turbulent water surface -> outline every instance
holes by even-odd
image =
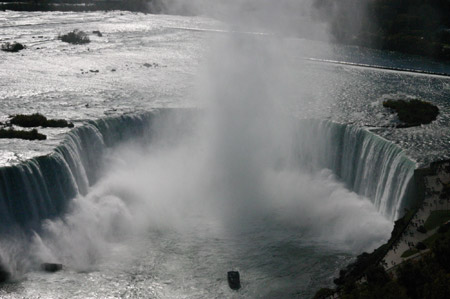
[[[39,112],[53,118],[69,118],[79,128],[67,137],[67,129],[38,129],[49,136],[45,142],[0,139],[0,166],[13,166],[29,158],[52,152],[57,145],[64,143],[50,158],[34,160],[22,168],[2,168],[1,175],[15,172],[15,182],[25,182],[18,193],[14,183],[0,185],[0,201],[12,223],[17,215],[6,203],[9,194],[38,199],[27,207],[32,219],[21,222],[33,230],[9,232],[0,242],[0,257],[14,278],[0,288],[0,298],[139,298],[310,297],[320,286],[330,286],[334,275],[360,251],[372,249],[388,238],[394,220],[402,206],[401,199],[415,164],[408,156],[421,163],[450,156],[449,105],[450,81],[445,77],[328,63],[323,60],[335,60],[446,72],[447,66],[402,56],[333,47],[323,43],[251,32],[232,32],[222,24],[206,18],[138,14],[118,12],[52,13],[0,12],[1,41],[20,41],[29,47],[16,54],[0,52],[1,81],[0,100],[0,121],[6,121],[12,113]],[[441,114],[436,122],[427,126],[398,130],[382,127],[397,122],[381,105],[382,100],[393,97],[421,97],[439,105]],[[125,114],[131,115],[162,107],[202,107],[201,113],[182,112],[184,116],[152,121],[118,122],[112,118],[104,123],[86,121]],[[74,46],[60,42],[56,36],[74,29],[102,31],[103,37],[90,34],[92,42],[88,45]],[[237,293],[227,287],[226,272],[232,269],[240,270],[243,288]],[[49,261],[62,262],[65,266],[63,271],[52,274],[40,272],[39,263]],[[48,200],[46,187],[60,181],[71,187]],[[39,223],[59,207],[68,212]],[[298,122],[292,115],[302,118],[320,118],[328,121]],[[131,133],[145,137],[117,143]],[[385,140],[355,125],[370,127]],[[60,168],[68,172],[64,179],[59,178]]]
[[[80,195],[70,203],[69,212],[60,218],[45,221],[42,227],[29,236],[17,234],[2,240],[1,248],[2,258],[14,275],[14,280],[4,285],[0,291],[2,298],[139,298],[143,297],[162,298],[285,297],[310,297],[318,287],[330,284],[337,270],[344,265],[360,250],[374,247],[387,237],[392,225],[369,200],[347,190],[330,171],[309,172],[301,169],[281,146],[278,156],[256,149],[252,151],[252,158],[241,152],[247,143],[219,149],[221,156],[217,158],[218,144],[205,132],[212,124],[198,115],[196,124],[166,131],[177,119],[169,114],[169,118],[153,122],[153,128],[159,128],[149,143],[127,143],[106,154],[101,177],[85,196]],[[225,273],[231,269],[239,270],[242,276],[242,290],[236,293],[228,288]],[[54,274],[43,273],[38,265],[45,261],[55,261],[65,264],[64,270]],[[238,139],[248,135],[236,134]],[[282,156],[285,162],[279,163]]]
[[[19,41],[27,45],[28,49],[16,54],[0,52],[0,58],[2,88],[0,92],[0,121],[6,120],[8,115],[27,111],[40,112],[50,117],[67,117],[75,121],[163,106],[188,106],[198,103],[199,96],[192,89],[198,81],[195,74],[202,70],[205,62],[204,53],[211,50],[211,40],[218,36],[226,35],[228,29],[216,21],[204,18],[137,14],[126,12],[71,13],[51,12],[44,13],[12,12],[0,12],[1,31],[0,39],[5,42]],[[421,98],[437,104],[441,111],[437,121],[427,126],[399,130],[381,129],[377,132],[408,151],[409,155],[420,163],[424,163],[449,156],[448,116],[450,89],[449,79],[444,77],[317,62],[310,59],[341,61],[409,69],[414,68],[433,72],[450,73],[450,66],[419,58],[354,48],[344,48],[295,38],[277,39],[279,57],[285,59],[284,64],[289,64],[289,77],[283,78],[291,85],[298,85],[291,93],[290,111],[310,117],[325,117],[346,123],[350,122],[371,127],[392,125],[396,119],[381,106],[382,101],[388,98]],[[2,140],[0,144],[0,160],[3,165],[50,150],[60,139],[61,130],[47,130],[46,134],[57,137],[39,145],[32,145]],[[99,29],[103,34],[102,38],[90,33],[91,43],[83,46],[75,46],[58,41],[58,36],[78,28],[89,33]],[[274,36],[249,33],[238,35],[265,43]],[[261,61],[261,72],[266,64],[274,66],[272,61]],[[216,60],[227,53],[217,52]]]

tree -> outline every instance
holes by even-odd
[[[450,274],[446,274],[446,273],[442,271],[437,276],[437,277],[433,282],[433,283],[426,286],[425,295],[425,297],[429,299],[433,299],[450,298]]]
[[[450,235],[448,232],[441,238],[437,239],[433,247],[433,251],[436,259],[442,266],[447,272],[450,272]]]

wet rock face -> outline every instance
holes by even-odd
[[[9,279],[10,275],[10,274],[2,264],[0,262],[0,283],[2,283]]]
[[[46,272],[56,272],[62,270],[62,264],[52,263],[45,263],[41,264],[41,269]]]

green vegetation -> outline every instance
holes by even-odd
[[[9,125],[14,125],[27,128],[36,127],[66,127],[71,128],[75,126],[71,123],[62,119],[48,119],[44,116],[40,114],[36,113],[29,115],[23,115],[21,114],[13,116],[9,122],[8,121]],[[46,135],[38,133],[36,129],[30,131],[22,130],[16,130],[12,128],[7,129],[3,128],[0,131],[0,138],[16,138],[28,140],[44,140],[47,138]]]
[[[447,221],[450,220],[450,210],[438,210],[430,212],[430,215],[426,221],[424,225],[427,230],[431,230],[437,227]]]
[[[383,107],[390,108],[396,111],[400,120],[404,124],[397,127],[406,127],[417,126],[423,124],[428,124],[435,120],[439,113],[439,109],[435,105],[418,99],[414,99],[409,101],[401,100],[388,100],[383,102]]]
[[[432,248],[434,245],[435,241],[439,238],[441,234],[437,233],[438,234],[435,234],[429,237],[424,240],[423,239],[423,243],[429,248]]]
[[[427,246],[422,242],[418,242],[416,245],[416,247],[419,251],[427,249]]]
[[[366,298],[406,298],[417,299],[421,298],[434,299],[450,298],[450,231],[443,233],[438,233],[424,241],[431,250],[423,254],[420,259],[412,259],[400,265],[395,271],[395,275],[390,275],[386,273],[383,267],[373,265],[366,270],[365,275],[365,281],[348,281],[343,285],[338,287],[335,291],[339,293],[339,298],[347,299]],[[320,290],[314,298],[326,298],[328,294],[332,294],[332,290],[326,289],[327,291]]]
[[[30,131],[21,130],[7,129],[0,129],[0,138],[13,139],[13,138],[29,140],[44,140],[46,139],[46,135],[41,134],[35,129],[34,129]]]
[[[419,232],[424,234],[427,233],[427,229],[422,225],[418,227],[417,230]]]
[[[410,210],[401,218],[395,221],[393,230],[390,238],[388,242],[380,247],[376,249],[371,253],[364,253],[358,256],[356,261],[348,266],[344,269],[339,272],[339,277],[334,280],[335,284],[342,288],[344,286],[353,284],[362,277],[370,270],[373,265],[378,265],[395,242],[399,239],[411,220],[415,214],[417,210]]]
[[[421,250],[428,248],[432,248],[434,245],[435,241],[439,238],[439,234],[435,234],[425,239],[421,242],[418,243],[423,243],[425,246],[425,248],[421,249],[418,247],[407,250],[400,256],[404,258],[405,258],[413,255],[417,253]]]
[[[336,42],[363,46],[386,50],[391,50],[405,53],[423,55],[439,59],[450,60],[450,19],[448,15],[450,8],[450,0],[342,0],[338,1],[330,0],[314,0],[315,7],[318,9],[323,21],[328,23],[331,32]]]
[[[26,48],[23,44],[15,42],[13,43],[5,42],[7,43],[2,44],[1,49],[2,51],[9,52],[18,52]]]
[[[450,229],[450,222],[447,223],[442,225],[441,225],[438,230],[438,233],[445,233],[449,231]]]
[[[75,30],[66,34],[58,36],[58,40],[59,39],[64,42],[66,42],[72,44],[77,44],[77,45],[90,43],[90,40],[88,36],[85,32],[75,29]]]
[[[71,128],[75,126],[71,123],[63,119],[48,119],[44,116],[38,113],[29,115],[25,115],[21,114],[13,116],[11,120],[10,119],[10,124],[19,126],[24,127],[39,127],[37,126],[46,127],[67,127]]]
[[[323,299],[328,298],[333,295],[336,291],[334,289],[326,288],[321,288],[317,293],[316,291],[315,297],[314,295],[313,299]]]
[[[418,253],[419,251],[417,249],[413,248],[411,249],[409,249],[404,252],[401,256],[402,258],[406,258]]]

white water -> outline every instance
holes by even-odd
[[[66,201],[70,195],[55,196],[55,201],[68,204],[69,212],[46,223],[30,240],[22,236],[2,240],[0,254],[16,280],[2,288],[0,295],[6,298],[103,298],[107,297],[220,298],[237,295],[228,289],[224,275],[230,268],[240,269],[244,286],[238,295],[245,297],[310,296],[319,286],[331,284],[332,275],[356,253],[374,247],[388,237],[392,223],[377,211],[377,207],[391,219],[397,210],[388,204],[390,197],[378,194],[391,193],[392,179],[370,200],[349,191],[327,168],[316,146],[306,152],[296,152],[293,123],[285,118],[286,110],[298,106],[308,112],[312,101],[321,99],[327,109],[336,105],[364,107],[366,113],[370,96],[362,101],[336,86],[326,93],[336,93],[336,102],[332,103],[318,91],[341,80],[319,83],[316,77],[337,70],[294,63],[303,72],[292,72],[291,60],[283,61],[281,53],[271,41],[257,40],[250,41],[238,34],[239,38],[220,44],[199,82],[211,88],[199,91],[199,97],[208,101],[205,120],[190,132],[172,135],[174,121],[153,127],[152,134],[161,135],[147,146],[125,146],[107,155],[105,172],[96,172],[106,148],[96,151],[91,140],[82,134],[71,136],[72,141],[57,150],[59,162],[62,156],[73,176],[52,176],[70,183],[80,194],[74,201]],[[82,54],[85,60],[83,68],[102,67],[101,76],[87,78],[93,83],[88,92],[95,94],[94,109],[81,109],[73,118],[96,118],[108,110],[110,105],[118,106],[119,112],[146,109],[159,101],[165,105],[183,100],[196,67],[198,44],[204,42],[203,36],[165,27],[189,27],[210,24],[202,19],[158,16],[151,22],[143,14],[136,17],[141,27],[128,25],[136,16],[128,14],[109,21],[94,12],[95,20],[86,28],[90,30],[96,22],[119,41],[98,41],[96,49],[104,59],[80,49],[69,49],[66,57],[60,48],[46,54],[64,66],[70,58]],[[52,67],[48,75],[58,83],[58,75],[70,78],[60,90],[53,90],[49,84],[38,82],[40,68],[45,69],[50,61],[28,73],[21,69],[33,64],[42,54],[25,52],[25,57],[8,57],[7,66],[20,66],[18,70],[8,67],[10,78],[34,83],[23,83],[25,94],[16,91],[12,80],[6,82],[5,99],[17,99],[25,106],[1,103],[10,114],[37,107],[49,113],[67,106],[84,108],[86,93],[78,97],[87,80],[81,76],[70,77],[74,65],[58,72]],[[84,133],[93,135],[99,144],[112,144],[119,124],[104,131],[91,127]],[[151,51],[168,69],[143,71],[142,64],[150,60],[142,51],[144,45],[156,45]],[[51,276],[40,272],[37,267],[41,261],[63,262],[67,269]],[[296,155],[312,155],[317,161],[312,169],[300,167]],[[122,56],[110,52],[121,48],[124,40],[128,42],[127,55],[133,57],[128,70]],[[387,163],[398,157],[398,150],[387,144],[381,160]],[[338,118],[365,119],[357,109],[349,113],[340,111]],[[374,186],[366,181],[357,183],[355,190],[363,194]],[[366,137],[366,149],[377,148],[373,136],[360,133]],[[119,64],[123,73],[116,76],[126,79],[122,82],[109,70]],[[32,226],[39,220],[39,209],[31,208]],[[376,179],[394,178],[389,171],[380,170]],[[351,155],[346,161],[371,161],[365,155],[363,159]],[[55,27],[44,25],[49,35],[54,34]],[[60,20],[65,18],[49,13],[48,18]],[[347,185],[353,184],[352,174],[344,180]],[[51,40],[44,43],[51,49],[57,42]],[[395,194],[404,185],[393,184]],[[26,30],[25,39],[36,32]],[[339,72],[349,78],[355,78],[348,72]],[[142,42],[149,30],[153,35]],[[32,175],[23,181],[34,181]],[[313,142],[321,144],[317,135]],[[350,139],[348,144],[359,144]],[[75,22],[81,16],[74,14]]]
[[[370,198],[380,213],[389,219],[394,220],[400,217],[403,212],[403,208],[411,206],[412,201],[406,195],[408,184],[412,178],[416,164],[407,157],[404,151],[394,144],[376,135],[365,129],[354,126],[339,124],[327,121],[305,120],[299,122],[298,139],[298,148],[300,164],[309,169],[319,169],[326,168],[330,169],[345,183],[347,187],[360,195]]]
[[[309,172],[297,167],[292,153],[284,152],[268,156],[265,148],[250,147],[252,152],[249,157],[242,147],[249,148],[249,143],[244,141],[225,150],[221,142],[218,149],[205,134],[203,113],[176,110],[152,124],[152,143],[127,144],[106,155],[106,168],[100,179],[85,196],[80,195],[69,204],[69,213],[59,219],[45,222],[42,230],[33,236],[31,243],[19,252],[10,250],[29,242],[25,239],[2,242],[2,258],[19,281],[8,285],[2,294],[5,298],[28,297],[103,298],[123,293],[133,298],[144,296],[167,298],[192,297],[216,297],[231,296],[223,274],[231,268],[238,268],[243,276],[243,289],[239,294],[244,297],[265,296],[310,296],[317,287],[330,280],[334,272],[347,261],[351,253],[374,247],[388,236],[392,224],[381,215],[369,201],[347,190],[330,171]],[[47,275],[38,271],[38,265],[44,261],[62,262],[67,267],[61,274]],[[218,150],[232,155],[233,159],[221,160],[217,154]],[[267,159],[264,163],[258,157]]]

